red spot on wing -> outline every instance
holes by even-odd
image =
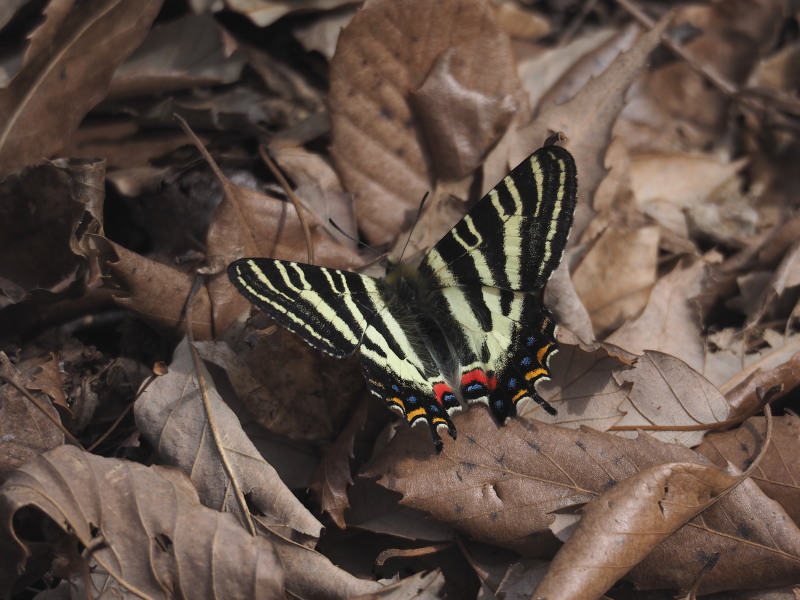
[[[489,389],[489,379],[484,370],[480,368],[477,368],[462,374],[461,384],[465,387],[473,383],[480,383]]]
[[[434,384],[433,389],[436,398],[439,403],[443,405],[443,398],[445,394],[453,394],[451,387],[447,384],[442,382]]]

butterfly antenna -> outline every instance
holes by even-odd
[[[416,216],[414,220],[410,231],[407,237],[405,244],[398,260],[401,261],[409,244],[414,231],[421,218],[421,215],[426,201],[429,195],[429,192],[426,192],[420,202]]]
[[[369,249],[377,252],[376,250],[367,244],[362,241],[355,238],[343,230],[333,219],[329,218],[330,225],[336,229],[340,233],[348,239],[358,245],[358,247],[369,248]]]

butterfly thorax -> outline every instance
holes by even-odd
[[[448,313],[439,290],[422,272],[412,265],[397,263],[390,265],[385,278],[378,283],[383,300],[392,313],[396,321],[408,336],[410,342],[422,357],[430,357],[430,367],[442,373],[447,380],[456,380],[458,369],[458,350],[443,325]]]

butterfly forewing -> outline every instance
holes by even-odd
[[[536,394],[536,382],[548,378],[548,362],[555,349],[555,322],[533,292],[542,289],[561,259],[572,223],[577,189],[575,164],[570,154],[562,148],[550,145],[533,153],[492,190],[427,255],[418,270],[403,265],[380,280],[355,273],[272,259],[243,259],[230,264],[228,275],[241,293],[270,316],[314,346],[341,358],[360,348],[362,368],[369,388],[412,423],[428,423],[437,451],[442,447],[439,429],[457,435],[450,416],[466,402],[486,401],[499,423],[516,414],[516,404],[524,398],[533,398],[549,412],[555,411]]]
[[[543,288],[560,261],[572,225],[577,191],[576,167],[570,153],[559,146],[546,146],[533,153],[478,202],[474,209],[449,231],[434,247],[424,259],[419,270],[435,279],[441,287],[483,285],[518,291],[530,292]]]
[[[360,344],[366,328],[385,307],[375,279],[361,274],[286,261],[262,258],[249,258],[233,262],[228,268],[229,277],[241,294],[284,327],[298,335],[311,345],[339,358],[353,354]]]

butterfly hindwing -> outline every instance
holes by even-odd
[[[518,401],[532,397],[550,413],[556,412],[536,392],[536,383],[548,377],[548,360],[556,350],[555,323],[534,292],[541,290],[560,261],[571,228],[576,200],[577,183],[575,163],[567,150],[553,145],[537,150],[506,177],[433,247],[418,269],[401,265],[381,280],[360,274],[272,259],[241,259],[229,265],[228,274],[240,292],[258,307],[313,346],[340,358],[360,349],[362,369],[369,388],[413,424],[428,423],[437,451],[442,448],[439,430],[457,436],[450,416],[468,402],[486,402],[500,424],[515,414]]]

